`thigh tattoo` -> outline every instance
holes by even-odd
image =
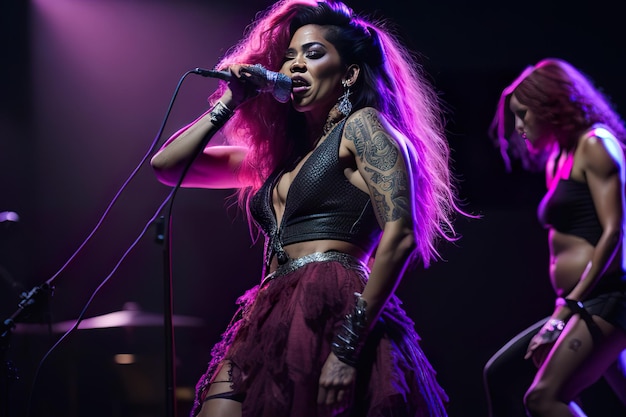
[[[580,348],[582,345],[582,341],[578,339],[574,338],[569,343],[569,347],[571,351],[577,352]]]

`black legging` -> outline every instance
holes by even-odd
[[[531,384],[537,371],[531,359],[525,361],[524,357],[531,339],[550,317],[546,317],[520,332],[492,356],[485,366],[483,373],[483,381],[486,393],[489,417],[527,417],[523,401],[524,396]]]
[[[532,360],[525,360],[524,357],[531,339],[541,328],[550,316],[540,320],[516,335],[491,357],[485,366],[483,372],[483,379],[488,409],[488,417],[527,417],[523,401],[524,396],[538,371]],[[617,400],[614,405],[623,413],[623,406]],[[611,391],[616,388],[607,387]],[[620,372],[626,372],[622,368]],[[623,359],[621,363],[626,363]],[[608,395],[612,397],[613,393]]]

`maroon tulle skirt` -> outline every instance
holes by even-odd
[[[446,395],[436,381],[435,373],[418,344],[419,338],[414,329],[414,324],[403,311],[397,298],[392,297],[363,350],[357,372],[357,383],[353,404],[340,410],[317,405],[318,383],[322,367],[330,352],[330,346],[333,336],[354,305],[354,292],[362,292],[366,278],[362,270],[334,260],[309,263],[250,290],[238,300],[239,309],[220,341],[212,350],[212,358],[207,371],[198,383],[196,400],[192,416],[198,413],[214,372],[222,360],[229,360],[233,365],[233,386],[235,393],[245,393],[242,409],[242,417],[407,417],[442,417],[447,415],[445,409]]]

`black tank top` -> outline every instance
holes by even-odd
[[[540,222],[546,227],[550,227],[560,232],[584,238],[592,245],[596,245],[602,233],[602,227],[599,221],[590,191],[587,184],[570,179],[559,179],[557,185],[545,195],[539,206],[538,215]]]
[[[272,192],[283,171],[278,171],[272,174],[251,200],[251,215],[266,236],[265,261],[267,266],[274,255],[278,255],[279,261],[285,256],[282,246],[306,241],[330,239],[352,243],[369,253],[379,241],[382,231],[376,219],[369,195],[350,183],[346,177],[339,160],[339,148],[345,120],[337,125],[323,142],[316,148],[305,162],[291,184],[287,195],[283,217],[279,227],[277,224],[272,202]]]
[[[582,182],[570,179],[559,179],[555,187],[543,197],[538,210],[539,219],[545,227],[551,227],[560,232],[578,236],[588,241],[591,245],[596,246],[602,234],[602,230],[588,185]],[[587,297],[591,299],[601,294],[616,291],[626,291],[626,277],[622,269],[605,274],[597,283]],[[587,134],[603,138],[609,135],[614,137],[612,133],[601,127],[596,127]]]

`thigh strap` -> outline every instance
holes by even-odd
[[[204,402],[215,399],[225,399],[235,401],[241,403],[244,401],[245,397],[245,393],[236,393],[232,391],[228,391],[228,392],[219,393],[211,395],[206,396],[203,401]]]
[[[569,299],[565,299],[566,305],[574,314],[578,314],[581,318],[586,324],[591,334],[594,343],[598,343],[603,337],[603,335],[598,325],[594,321],[590,313],[585,309],[583,304],[579,301]]]

